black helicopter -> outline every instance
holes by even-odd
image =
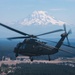
[[[68,38],[68,36],[71,32],[71,30],[69,30],[68,34],[66,31],[66,27],[64,24],[64,29],[65,30],[61,29],[56,30],[41,34],[37,35],[31,35],[20,31],[10,27],[1,23],[0,24],[0,25],[15,32],[19,33],[20,34],[25,36],[17,37],[12,37],[7,39],[13,40],[11,39],[24,39],[24,41],[17,44],[18,45],[14,48],[14,52],[16,57],[20,54],[25,56],[29,56],[31,61],[33,61],[33,58],[31,57],[35,56],[46,55],[48,55],[49,61],[50,59],[50,55],[57,53],[59,50],[69,53],[73,54],[71,52],[63,50],[64,49],[60,49],[61,46],[66,44],[63,44],[63,42],[65,39],[66,38],[67,38],[68,44],[69,45],[65,45],[69,47],[75,48],[75,47],[71,46],[70,45]],[[45,35],[57,32],[61,32],[59,31],[65,31],[65,32],[61,34],[61,38],[57,43],[55,47],[51,46],[49,46],[45,43],[47,42],[43,42],[36,39],[40,39],[39,36]]]

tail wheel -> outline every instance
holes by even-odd
[[[16,53],[15,55],[17,58],[18,54],[18,53]]]

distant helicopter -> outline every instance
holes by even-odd
[[[68,38],[68,36],[71,32],[71,30],[69,30],[67,34],[66,30],[66,26],[64,24],[64,29],[60,29],[56,30],[41,34],[37,35],[31,35],[20,31],[10,27],[1,23],[0,24],[0,25],[6,28],[18,33],[22,35],[25,35],[20,37],[15,37],[7,38],[11,40],[14,39],[24,39],[24,41],[17,44],[18,45],[14,48],[14,52],[16,57],[20,54],[20,55],[29,56],[31,61],[33,61],[33,56],[47,55],[48,55],[49,62],[51,60],[50,57],[50,55],[57,53],[59,50],[69,53],[73,54],[71,52],[63,50],[64,49],[60,49],[61,46],[64,45],[70,47],[75,48],[75,47],[71,46],[70,45]],[[48,42],[44,42],[37,40],[40,39],[39,36],[45,35],[57,32],[61,32],[59,31],[65,31],[65,32],[61,34],[61,38],[57,43],[55,47],[51,46],[50,46],[46,44]],[[63,44],[63,42],[65,39],[66,38],[67,38],[68,44],[68,45]]]

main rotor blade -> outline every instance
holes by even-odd
[[[63,31],[63,29],[60,29],[56,30],[45,33],[37,35],[35,36],[40,36],[49,34],[57,32]]]
[[[72,54],[73,55],[75,55],[75,54],[72,53],[72,52],[61,49],[58,49],[61,51]]]
[[[65,50],[59,48],[59,49],[57,47],[51,46],[50,47],[51,50],[51,47],[55,49],[57,49],[61,51],[68,53],[75,55],[75,54],[73,54],[73,53],[69,51],[65,51]],[[45,48],[50,49],[46,47],[45,47]],[[41,42],[40,44],[42,45]],[[43,47],[45,46],[41,46]],[[48,47],[49,47],[49,46],[48,45]]]
[[[70,45],[67,45],[63,43],[62,45],[65,46],[72,48],[74,48],[75,50],[75,47]],[[59,43],[54,41],[49,40],[49,41],[55,43]]]
[[[24,37],[26,36],[23,36],[19,37],[13,37],[7,38],[8,40],[19,39],[30,38],[29,36]]]
[[[1,23],[0,24],[0,25],[8,29],[16,32],[23,35],[30,35],[28,34],[15,29],[8,26]]]
[[[61,49],[59,48],[59,50],[70,54],[75,55],[75,54],[69,51],[67,51],[63,49]],[[51,46],[54,48],[58,49],[57,47],[55,47]]]
[[[61,49],[59,48],[59,50],[70,54],[75,55],[75,54],[69,51],[67,51],[63,49]],[[58,49],[57,47],[55,47],[51,46],[54,48]]]
[[[57,43],[59,42],[54,41],[41,38],[37,38],[43,40],[50,42],[58,44]],[[74,48],[75,50],[75,47],[70,45],[67,45],[63,43],[62,45],[65,46],[72,48]]]

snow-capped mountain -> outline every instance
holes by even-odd
[[[55,24],[59,25],[63,25],[65,22],[58,20],[57,20],[53,17],[49,15],[48,14],[46,11],[35,11],[31,14],[33,15],[31,15],[20,22],[21,25],[29,25],[27,26],[32,25],[46,25],[50,24],[57,25]]]

